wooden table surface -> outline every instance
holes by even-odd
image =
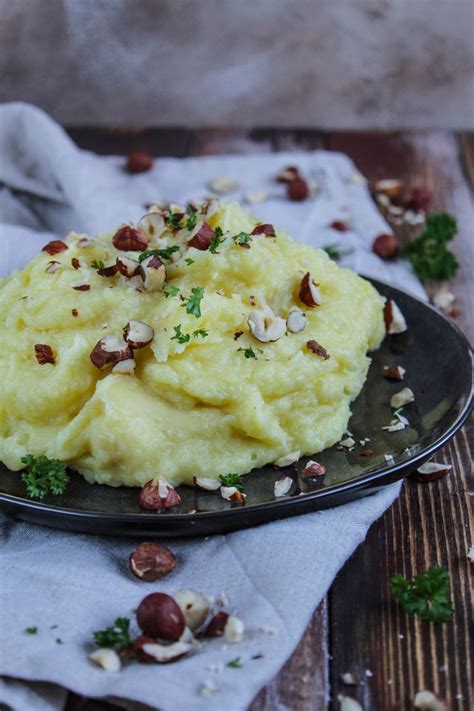
[[[365,711],[396,711],[413,708],[413,698],[418,690],[429,689],[447,701],[449,710],[474,708],[472,692],[472,648],[470,640],[472,607],[471,576],[467,553],[472,541],[470,494],[473,488],[471,451],[473,419],[435,458],[454,465],[449,477],[425,485],[406,479],[399,499],[371,528],[366,539],[337,576],[326,598],[320,603],[300,643],[277,677],[257,695],[248,711],[320,711],[339,708],[338,693],[358,698]],[[391,177],[401,178],[411,185],[421,185],[433,192],[432,211],[447,210],[456,216],[460,230],[453,246],[461,265],[451,286],[460,313],[455,321],[472,341],[474,336],[473,309],[474,241],[473,237],[474,135],[444,132],[358,133],[324,133],[314,130],[201,130],[167,129],[136,131],[71,128],[70,134],[79,146],[101,153],[125,154],[132,149],[146,150],[156,156],[195,156],[224,153],[259,153],[320,148],[346,152],[369,180]],[[403,613],[390,598],[387,582],[396,571],[410,577],[437,562],[449,568],[455,612],[451,623],[435,626]],[[111,711],[115,706],[70,694],[66,711]],[[343,685],[340,674],[350,671],[361,681],[356,688]]]

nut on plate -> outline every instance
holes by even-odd
[[[407,324],[402,312],[395,301],[391,299],[387,299],[384,308],[384,319],[387,333],[390,335],[394,335],[402,333],[407,330]]]
[[[145,597],[141,602],[136,611],[136,617],[138,625],[145,635],[152,637],[174,642],[179,640],[185,628],[185,619],[181,610],[177,603],[171,596],[164,593],[156,592]]]
[[[145,509],[152,510],[158,510],[170,508],[179,504],[181,500],[179,494],[171,484],[163,477],[160,476],[147,482],[142,488],[140,495],[140,506]]]
[[[397,409],[415,401],[415,397],[413,392],[410,388],[406,387],[399,392],[395,394],[391,397],[390,404],[392,408]]]
[[[323,465],[312,460],[309,460],[306,465],[304,469],[300,473],[301,478],[308,478],[312,477],[321,476],[326,473],[326,467]]]
[[[283,468],[288,467],[294,464],[299,460],[301,455],[300,451],[294,451],[285,455],[274,462],[274,467],[279,468]]]
[[[385,366],[384,368],[383,375],[386,379],[398,381],[403,381],[406,370],[401,366],[397,365],[391,367]]]
[[[176,559],[171,550],[162,544],[151,542],[146,542],[139,545],[132,553],[129,559],[129,566],[132,573],[138,578],[147,582],[151,582],[156,580],[171,572],[176,567]]]
[[[276,498],[286,496],[290,490],[293,484],[293,480],[289,476],[285,476],[275,482],[274,487],[274,495]]]
[[[184,616],[186,625],[190,630],[194,631],[204,623],[207,617],[209,610],[209,604],[207,598],[201,593],[192,589],[181,589],[173,596]]]
[[[307,307],[314,307],[320,305],[322,302],[321,295],[317,285],[313,281],[310,272],[307,272],[304,276],[301,282],[299,292],[299,298]]]

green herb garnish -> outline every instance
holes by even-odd
[[[24,630],[26,634],[31,635],[36,635],[38,632],[38,628],[35,626],[30,626],[32,627],[28,627]]]
[[[104,262],[101,260],[93,260],[91,263],[90,267],[97,270],[101,269],[104,269],[105,267]]]
[[[180,229],[180,222],[182,218],[182,215],[173,213],[169,208],[165,216],[165,221],[168,227],[172,230],[176,230]]]
[[[231,473],[224,475],[220,475],[218,478],[222,485],[226,487],[235,487],[239,492],[243,493],[243,488],[242,475],[237,474],[233,473]]]
[[[31,497],[42,499],[49,493],[56,495],[63,494],[69,481],[69,476],[60,461],[56,459],[50,459],[43,455],[38,457],[28,454],[20,460],[26,465],[26,469],[22,472],[21,477],[26,486],[27,493]]]
[[[417,275],[422,279],[428,279],[438,281],[450,280],[456,272],[459,266],[457,258],[447,247],[447,243],[453,239],[458,230],[457,223],[454,217],[447,213],[428,215],[424,232],[418,237],[408,242],[402,249],[402,254],[410,260]]]
[[[257,359],[257,357],[254,351],[251,347],[247,347],[249,348],[237,348],[238,352],[243,352],[245,357],[245,358],[249,359],[254,358],[252,359]]]
[[[453,612],[453,606],[450,597],[449,573],[446,569],[438,565],[434,565],[420,574],[415,576],[412,580],[408,580],[398,573],[390,579],[390,591],[406,613],[416,613],[421,619],[436,623],[445,623],[451,619]]]
[[[194,260],[192,258],[188,257],[189,258],[185,258],[185,261],[187,265],[190,265],[194,263]]]
[[[183,333],[181,330],[181,324],[176,325],[178,326],[174,326],[175,335],[170,339],[173,340],[177,340],[178,343],[183,344],[189,342],[190,338],[190,334]]]
[[[205,338],[208,336],[208,332],[206,329],[202,328],[194,331],[193,332],[193,337],[198,338],[198,337]]]
[[[232,237],[233,240],[235,244],[240,245],[240,246],[249,244],[253,239],[251,235],[247,233],[243,232],[240,232],[239,234]]]
[[[229,661],[226,665],[226,667],[235,669],[239,669],[243,667],[242,666],[241,657],[235,657],[235,658]]]
[[[175,297],[179,292],[179,288],[167,283],[165,283],[163,287],[163,292],[166,299],[170,296]]]
[[[179,250],[178,246],[175,245],[170,247],[160,249],[156,249],[146,250],[140,253],[138,260],[140,263],[150,256],[156,256],[163,260],[171,261],[171,255]]]
[[[191,211],[187,218],[186,226],[187,230],[191,231],[195,228],[197,221],[197,211],[192,210],[194,211]]]
[[[327,245],[323,246],[321,249],[327,253],[330,258],[335,261],[339,260],[341,257],[352,253],[354,249],[341,250],[338,243],[333,243],[335,244]]]
[[[128,645],[132,643],[132,639],[129,632],[130,619],[123,617],[118,617],[112,625],[103,630],[93,632],[94,641],[97,646],[102,647],[114,647],[118,645]]]
[[[200,303],[204,296],[204,288],[200,287],[196,287],[191,290],[192,294],[181,306],[186,308],[186,312],[193,315],[197,318],[201,317]]]
[[[214,254],[217,253],[217,249],[221,243],[225,242],[224,232],[219,226],[214,229],[214,236],[211,242],[209,247],[209,251]]]

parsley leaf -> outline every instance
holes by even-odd
[[[242,666],[241,657],[235,657],[235,658],[229,661],[226,665],[226,667],[235,669],[239,669],[243,667]]]
[[[163,260],[171,261],[171,255],[179,250],[178,246],[174,245],[166,248],[146,250],[140,253],[138,260],[140,263],[150,256],[156,256]]]
[[[197,318],[201,317],[200,303],[204,296],[204,288],[200,287],[196,287],[191,290],[192,294],[181,306],[186,308],[186,312],[193,315]]]
[[[251,235],[247,233],[243,232],[240,232],[239,234],[232,237],[232,238],[235,243],[235,244],[240,245],[240,246],[249,244],[253,239]]]
[[[168,227],[173,230],[177,230],[180,229],[180,223],[182,215],[174,213],[169,209],[165,215],[165,221]]]
[[[174,326],[175,335],[170,339],[172,340],[176,340],[181,344],[187,343],[190,339],[190,335],[182,332],[181,329],[181,324],[176,325],[178,326]]]
[[[175,295],[176,297],[179,292],[179,288],[167,283],[165,283],[163,287],[163,292],[166,299],[170,296],[174,297]]]
[[[198,337],[206,338],[208,336],[208,332],[206,329],[202,328],[200,329],[198,329],[193,332],[193,337],[197,338]]]
[[[449,574],[446,569],[438,565],[434,565],[420,574],[415,576],[412,580],[408,580],[399,574],[394,575],[390,582],[390,590],[405,612],[409,614],[416,613],[421,619],[436,623],[448,622],[451,618],[453,613],[453,608],[449,592]]]
[[[118,617],[112,625],[103,630],[93,632],[94,640],[95,644],[100,647],[114,647],[118,645],[129,645],[132,641],[129,630],[130,620],[124,617]]]
[[[28,627],[24,630],[26,634],[31,635],[36,635],[38,632],[38,628],[35,626],[30,626],[32,627]]]
[[[193,264],[194,262],[195,261],[191,258],[189,257],[185,259],[186,264],[189,265]]]
[[[341,250],[338,243],[333,243],[335,244],[327,245],[323,246],[321,249],[327,253],[330,258],[335,261],[339,260],[342,256],[347,255],[352,253],[353,249]]]
[[[197,221],[197,211],[193,210],[192,210],[188,216],[187,219],[186,226],[187,230],[192,231],[196,225]]]
[[[101,269],[104,269],[105,267],[104,262],[101,260],[93,260],[91,263],[90,267],[97,270]]]
[[[447,247],[447,242],[453,239],[457,231],[457,223],[454,217],[447,213],[428,215],[424,232],[416,238],[407,243],[402,250],[402,254],[408,257],[417,275],[422,279],[429,279],[437,281],[443,281],[451,279],[457,271],[459,264],[455,256]]]
[[[26,469],[22,472],[21,477],[26,486],[27,493],[31,497],[42,499],[49,493],[56,495],[63,494],[69,481],[69,476],[60,461],[56,459],[50,459],[43,455],[38,457],[28,454],[20,460],[26,465]]]
[[[237,348],[238,352],[243,352],[246,359],[257,359],[257,357],[254,351],[251,347],[247,347],[249,348]]]
[[[224,475],[220,475],[218,478],[222,485],[228,487],[235,487],[239,492],[243,492],[243,488],[242,475],[237,474],[233,473],[231,473]]]
[[[214,229],[214,236],[211,242],[209,247],[209,251],[214,254],[217,253],[217,249],[221,243],[225,242],[224,232],[219,226]]]

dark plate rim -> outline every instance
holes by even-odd
[[[357,489],[363,489],[370,485],[389,483],[401,478],[440,449],[456,434],[466,421],[474,405],[473,381],[471,376],[470,392],[466,394],[466,403],[451,426],[430,445],[419,452],[396,464],[388,466],[355,479],[302,495],[246,506],[214,511],[207,511],[191,513],[167,514],[163,517],[153,513],[111,513],[67,508],[7,494],[0,491],[0,503],[4,502],[18,509],[29,509],[63,518],[100,520],[105,523],[119,521],[127,524],[166,521],[166,525],[194,520],[195,516],[200,522],[224,516],[229,519],[241,516],[246,512],[260,511],[265,512],[287,508],[289,503],[295,508],[306,506],[308,502],[329,497]],[[433,312],[436,316],[445,322],[447,328],[453,330],[473,360],[473,350],[467,338],[460,328],[428,302],[398,288],[367,276],[360,275],[375,286],[387,287],[394,292],[407,296]]]

